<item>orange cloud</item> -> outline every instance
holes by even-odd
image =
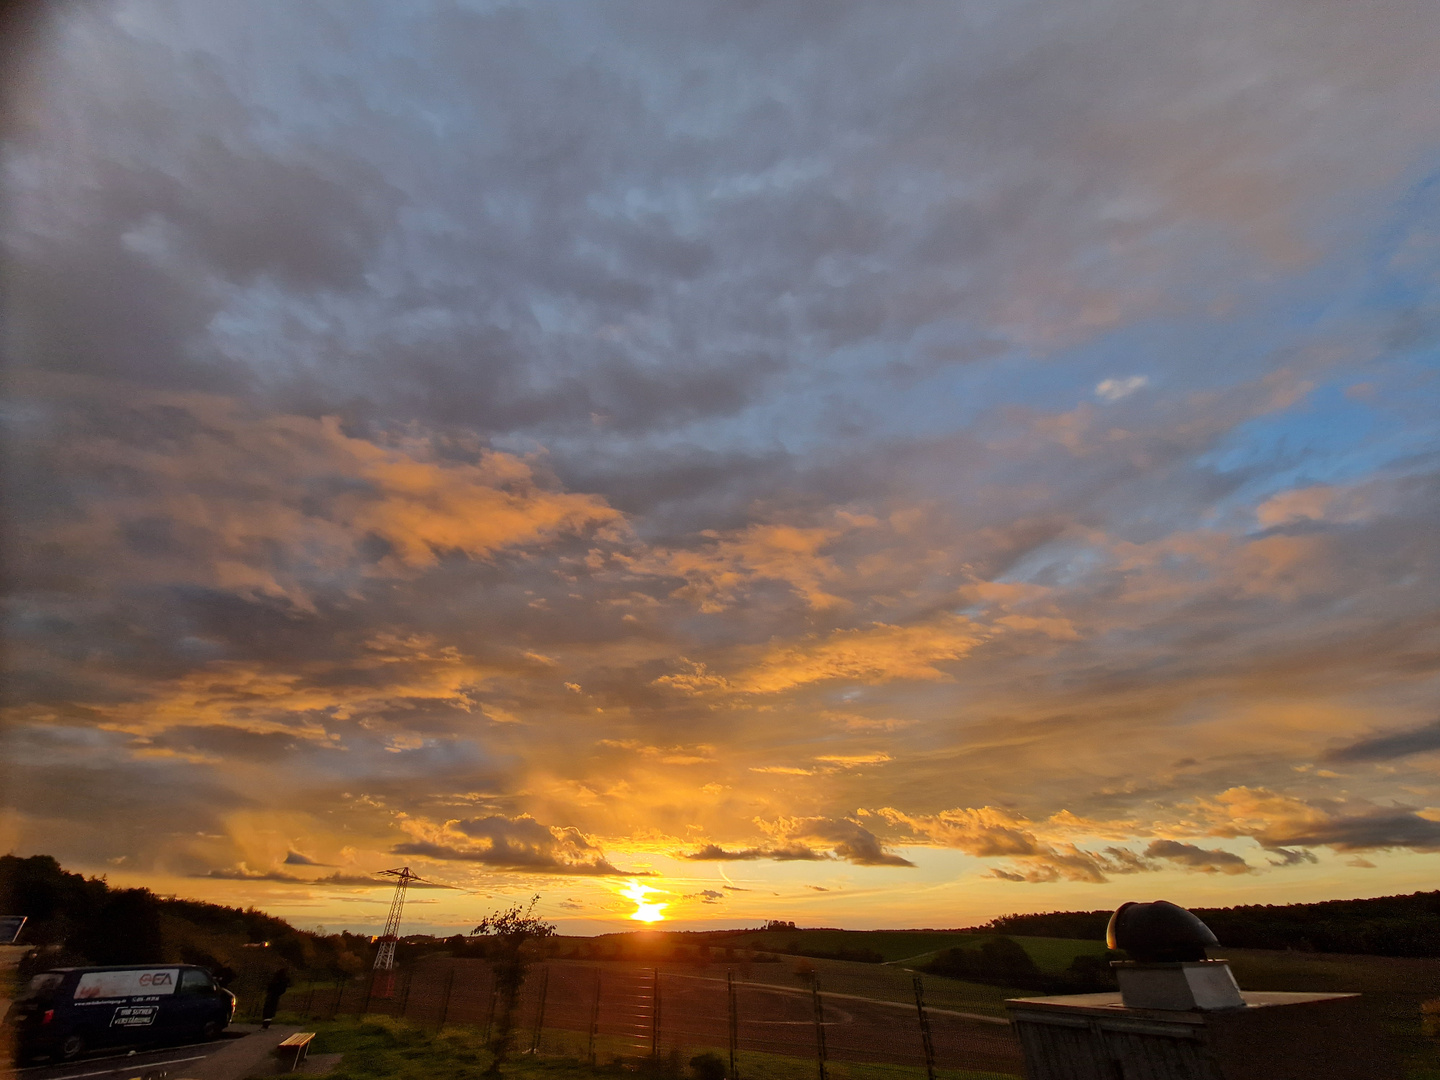
[[[348,524],[362,533],[372,533],[390,542],[399,561],[410,566],[430,565],[443,551],[459,551],[480,558],[502,548],[545,542],[561,534],[616,521],[621,515],[595,496],[544,490],[536,486],[529,466],[509,455],[484,450],[475,464],[426,460],[424,445],[390,448],[343,436],[334,417],[319,421],[339,449],[354,458],[357,474],[373,483],[374,495],[357,498],[347,506]]]
[[[763,694],[778,693],[818,681],[841,679],[871,684],[902,680],[942,681],[951,677],[940,665],[962,659],[987,637],[982,629],[963,616],[945,615],[931,621],[904,626],[876,623],[865,629],[836,631],[824,637],[771,648],[760,661],[734,679],[737,689]]]
[[[600,846],[576,829],[546,826],[527,815],[512,817],[496,814],[483,817],[435,822],[411,818],[401,819],[400,825],[413,839],[393,846],[392,853],[449,862],[471,863],[503,870],[584,876],[634,876],[634,872],[621,871],[609,862]]]
[[[634,572],[681,578],[686,582],[671,595],[694,602],[703,612],[716,613],[736,603],[743,588],[764,580],[784,583],[812,609],[823,610],[845,605],[845,601],[827,590],[828,584],[844,577],[841,568],[821,551],[852,530],[877,525],[875,518],[838,511],[833,525],[818,527],[757,523],[735,532],[724,533],[708,530],[700,534],[708,543],[693,549],[654,550],[628,562]]]
[[[72,476],[142,476],[145,482],[125,485],[92,484],[80,515],[28,525],[30,545],[58,545],[95,568],[123,569],[130,581],[189,581],[228,590],[283,597],[308,610],[315,582],[339,584],[362,577],[408,575],[434,563],[446,551],[483,559],[503,549],[548,544],[562,536],[621,523],[621,514],[596,496],[551,490],[538,483],[529,464],[514,456],[475,446],[459,458],[443,454],[424,436],[379,442],[346,434],[336,417],[257,416],[232,399],[200,394],[126,392],[122,401],[136,416],[163,413],[169,437],[138,442],[93,432],[58,445],[56,466]],[[73,379],[55,391],[63,404],[82,410],[112,389]],[[126,539],[136,535],[153,536],[150,555]]]

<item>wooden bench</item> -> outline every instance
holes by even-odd
[[[316,1033],[298,1032],[287,1037],[278,1044],[275,1052],[284,1064],[288,1059],[288,1065],[284,1071],[289,1072],[296,1070],[306,1059],[309,1047]]]

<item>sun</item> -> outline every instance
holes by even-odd
[[[663,890],[658,890],[632,879],[626,888],[619,893],[636,904],[636,911],[627,917],[632,920],[648,923],[663,921],[664,917],[663,911],[670,905],[666,902],[648,901],[647,895],[653,893],[663,893]]]

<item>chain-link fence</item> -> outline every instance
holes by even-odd
[[[914,1001],[879,1000],[861,994],[828,992],[816,976],[795,976],[793,985],[752,981],[720,966],[689,973],[625,963],[551,961],[534,964],[518,997],[513,1018],[513,1052],[568,1056],[601,1064],[618,1059],[679,1059],[709,1051],[726,1063],[728,1077],[774,1076],[779,1059],[790,1059],[821,1080],[839,1080],[852,1071],[846,1064],[878,1064],[907,1067],[917,1079],[961,1073],[1018,1077],[1022,1071],[1020,1046],[1005,1019],[926,1006],[917,976]],[[495,983],[488,961],[441,958],[392,973],[299,988],[286,997],[285,1010],[316,1018],[368,1013],[401,1017],[421,1025],[465,1024],[489,1033],[496,1016]]]

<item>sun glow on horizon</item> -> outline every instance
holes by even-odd
[[[668,902],[648,901],[647,896],[652,893],[661,893],[665,892],[643,884],[632,878],[625,889],[620,890],[620,894],[635,903],[636,911],[629,915],[629,919],[646,923],[662,922],[665,917],[662,911],[669,906]]]

